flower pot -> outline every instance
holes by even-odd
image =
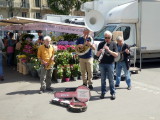
[[[73,77],[75,82],[76,80],[77,82],[78,77]]]
[[[79,79],[82,80],[82,76],[79,76]]]
[[[57,82],[60,83],[62,82],[62,79],[57,79]]]
[[[65,81],[68,82],[70,81],[70,78],[65,78]]]
[[[36,69],[38,74],[39,79],[41,74],[41,69],[39,68],[40,69]]]

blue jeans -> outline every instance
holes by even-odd
[[[0,77],[4,76],[3,75],[3,57],[1,52],[0,54]]]
[[[128,86],[129,88],[131,85],[130,73],[129,69],[128,71],[126,65],[124,61],[120,62],[117,62],[116,67],[116,85],[119,85],[121,80],[121,72],[123,68],[123,70],[125,75],[125,79]]]
[[[110,93],[111,95],[115,94],[114,78],[114,64],[99,64],[99,66],[101,74],[101,94],[106,94],[106,80],[108,77],[109,83]]]
[[[13,57],[14,53],[8,53],[7,65],[10,66],[14,65],[13,64]]]

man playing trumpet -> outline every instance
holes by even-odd
[[[37,56],[41,62],[41,66],[40,70],[41,68],[40,83],[41,81],[40,94],[42,94],[45,90],[52,91],[54,90],[51,87],[51,82],[53,70],[54,58],[54,51],[55,53],[53,46],[49,43],[51,42],[51,38],[49,36],[45,36],[44,39],[44,44],[39,47],[38,50]]]
[[[77,47],[76,45],[76,51],[83,51],[84,49],[84,53],[82,56],[82,54],[80,55],[79,53],[79,56],[80,60],[79,58],[81,72],[83,83],[83,85],[87,86],[88,84],[89,89],[93,90],[91,89],[93,89],[92,83],[93,73],[93,54],[92,50],[95,50],[95,46],[93,44],[93,38],[89,35],[90,31],[91,30],[85,29],[84,28],[83,35],[83,36],[78,39],[76,43]],[[87,49],[87,52],[85,52],[85,49]]]

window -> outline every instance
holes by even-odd
[[[27,13],[26,12],[22,12],[22,17],[27,17]]]
[[[125,41],[126,40],[129,38],[130,34],[130,27],[128,26],[121,26],[123,27],[119,27],[116,31],[123,31],[123,35]]]
[[[99,41],[103,41],[104,39],[104,32],[107,30],[111,32],[113,32],[116,27],[117,26],[106,26],[108,27],[104,27],[100,32],[96,33],[95,34],[94,40]]]
[[[35,0],[35,7],[40,7],[41,5],[41,0]]]
[[[10,15],[10,17],[13,17],[13,12],[11,12]]]
[[[40,13],[36,13],[35,16],[36,19],[40,19],[41,18],[41,14]]]
[[[22,7],[26,7],[26,0],[21,0],[22,6]]]

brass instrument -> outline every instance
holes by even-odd
[[[48,69],[46,70],[50,69],[51,69],[51,68],[54,63],[53,59],[52,61],[52,56],[50,60],[49,59],[49,63],[46,67],[45,65],[45,69]]]
[[[83,46],[82,47],[79,47],[76,49],[76,52],[78,55],[83,55],[86,54],[90,50],[90,46],[86,45],[86,44],[83,44]],[[92,37],[89,36],[88,38],[89,38],[90,41],[93,42],[93,40]],[[87,39],[84,40],[87,41]],[[84,42],[84,43],[86,43]]]
[[[53,53],[52,55],[48,63],[49,63],[46,67],[45,65],[45,69],[48,69],[46,70],[50,69],[51,69],[51,68],[54,63],[54,60],[53,62],[52,58],[54,55]]]

